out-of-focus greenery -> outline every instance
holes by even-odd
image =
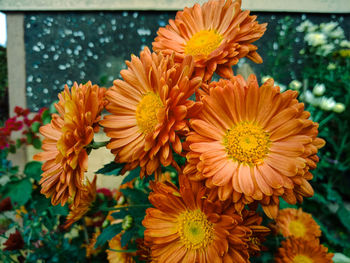
[[[287,17],[279,21],[277,31],[277,39],[274,49],[271,44],[269,56],[276,59],[269,59],[269,65],[264,66],[264,74],[261,78],[266,79],[266,75],[271,76],[275,79],[282,89],[293,89],[299,91],[299,99],[305,103],[305,109],[311,113],[312,120],[319,123],[319,136],[327,141],[326,146],[319,151],[320,161],[316,170],[312,171],[314,178],[311,183],[316,194],[311,198],[306,198],[300,206],[306,212],[310,213],[321,227],[322,233],[321,243],[328,247],[331,252],[340,252],[349,257],[350,253],[350,180],[349,174],[350,168],[350,135],[349,131],[350,123],[350,42],[345,38],[343,29],[337,23],[333,22],[316,25],[307,20],[298,27],[294,27],[292,18]],[[270,262],[273,252],[279,246],[279,242],[269,240],[269,253],[264,253],[263,262]],[[294,45],[294,38],[300,38],[303,42],[303,48],[296,53]],[[292,82],[284,83],[289,76],[292,76]],[[282,203],[282,208],[290,205]],[[302,61],[298,66],[295,61]]]

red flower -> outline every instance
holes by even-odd
[[[8,239],[4,244],[5,248],[2,250],[18,250],[23,248],[24,246],[24,241],[21,234],[17,229],[16,232],[10,235]]]
[[[8,197],[4,199],[0,202],[0,212],[7,211],[9,211],[13,209],[10,197]],[[1,144],[0,147],[1,149]]]

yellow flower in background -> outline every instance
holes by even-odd
[[[318,124],[308,119],[311,113],[304,111],[304,105],[296,100],[298,93],[289,89],[281,94],[279,88],[274,86],[273,79],[269,80],[259,87],[255,76],[251,75],[246,82],[241,76],[234,77],[230,80],[222,80],[209,84],[209,94],[202,97],[203,108],[201,113],[190,121],[193,130],[186,139],[190,151],[186,156],[188,162],[183,172],[193,180],[205,180],[206,186],[216,191],[221,200],[233,200],[238,211],[242,210],[244,205],[256,201],[260,202],[267,216],[273,218],[277,216],[280,196],[290,203],[302,202],[303,197],[309,197],[313,196],[313,190],[308,181],[312,179],[311,169],[315,169],[318,161],[317,152],[325,143],[323,139],[317,138],[318,130]]]
[[[276,223],[277,231],[283,235],[283,237],[287,238],[292,236],[298,238],[302,238],[308,240],[312,240],[321,236],[321,232],[319,226],[312,217],[312,215],[303,211],[302,209],[286,208],[287,209],[280,210],[276,219]]]
[[[175,61],[181,62],[186,55],[193,55],[195,62],[195,75],[203,77],[204,82],[210,80],[214,72],[223,77],[229,78],[233,75],[232,66],[237,64],[240,58],[246,57],[257,63],[262,63],[262,60],[256,51],[257,47],[251,43],[255,42],[264,34],[267,24],[258,24],[256,20],[256,16],[250,16],[248,10],[244,11],[241,10],[241,0],[231,1],[233,0],[211,0],[202,5],[196,4],[192,7],[178,12],[174,20],[169,20],[169,25],[158,30],[158,35],[153,43],[153,49],[157,52],[162,52],[165,54],[171,54],[175,51]]]
[[[66,85],[64,91],[59,94],[59,102],[55,104],[58,114],[53,114],[51,123],[41,127],[40,132],[45,138],[42,146],[43,152],[36,154],[33,158],[38,161],[45,161],[42,167],[43,173],[40,182],[42,187],[41,191],[47,198],[51,197],[51,201],[53,205],[59,204],[63,205],[67,202],[69,198],[73,198],[75,206],[77,207],[85,190],[84,183],[84,175],[88,167],[88,154],[85,147],[92,142],[94,135],[99,129],[98,123],[100,119],[100,114],[104,107],[105,103],[104,97],[105,89],[99,87],[88,82],[84,85],[75,83],[70,90]]]
[[[278,249],[278,253],[275,258],[275,263],[331,263],[334,261],[332,260],[333,254],[328,252],[328,248],[320,244],[318,239],[306,240],[301,238],[297,238],[291,237],[281,243],[282,247]]]

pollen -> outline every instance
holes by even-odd
[[[314,261],[310,258],[307,256],[300,254],[298,255],[296,255],[293,260],[293,263],[313,263]]]
[[[292,235],[296,237],[304,237],[306,232],[306,228],[304,224],[301,222],[297,220],[294,220],[289,223],[288,228]]]
[[[214,228],[213,223],[209,222],[206,215],[198,209],[196,210],[189,210],[182,213],[178,216],[178,228],[181,241],[187,249],[196,250],[196,249],[205,248],[213,242],[214,236]]]
[[[207,57],[207,56],[219,47],[222,42],[223,38],[223,36],[215,31],[216,30],[201,30],[192,36],[187,42],[185,48],[185,54],[194,56],[203,55]]]
[[[136,109],[136,118],[137,124],[140,129],[141,133],[147,134],[154,131],[155,128],[158,123],[158,120],[157,115],[160,109],[164,106],[162,102],[160,97],[157,94],[152,92],[148,92],[143,96]]]
[[[259,126],[255,124],[248,122],[241,122],[233,127],[232,129],[227,130],[225,135],[223,139],[223,144],[227,153],[228,157],[240,163],[251,165],[256,165],[262,163],[264,159],[269,152],[270,140],[270,135]]]

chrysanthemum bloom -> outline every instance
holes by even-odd
[[[66,85],[65,90],[59,94],[59,101],[55,106],[59,114],[53,114],[51,123],[41,127],[40,132],[44,137],[42,148],[44,151],[34,156],[34,160],[45,161],[42,167],[43,172],[41,182],[42,187],[41,192],[47,197],[51,197],[51,201],[53,205],[59,204],[64,205],[70,197],[74,198],[75,205],[78,205],[80,199],[84,191],[84,174],[87,170],[88,162],[88,154],[85,147],[92,142],[94,134],[99,128],[98,123],[100,116],[105,104],[104,97],[105,89],[92,84],[89,82],[84,85],[75,83],[70,91]]]
[[[145,174],[150,175],[156,172],[156,178],[160,173],[160,163],[167,167],[171,164],[177,166],[173,159],[172,149],[181,154],[182,146],[179,135],[188,131],[187,119],[191,117],[200,110],[201,103],[188,100],[191,95],[197,90],[201,83],[201,77],[191,79],[194,64],[191,57],[185,58],[182,64],[175,64],[172,56],[165,57],[161,54],[151,53],[147,47],[140,53],[140,58],[132,56],[131,61],[126,62],[128,69],[120,71],[123,79],[114,81],[114,85],[106,93],[106,97],[109,102],[106,108],[113,115],[108,115],[100,122],[105,128],[105,133],[112,139],[107,146],[116,155],[115,162],[126,163],[124,170],[131,170],[138,166],[141,167],[141,177]]]
[[[247,57],[257,63],[262,63],[262,60],[256,51],[257,47],[251,43],[257,40],[264,34],[267,24],[258,24],[256,20],[256,16],[249,16],[250,11],[241,11],[241,0],[231,1],[233,0],[212,0],[207,2],[202,6],[196,4],[191,8],[187,8],[177,13],[175,20],[169,20],[169,24],[164,28],[160,28],[157,33],[158,35],[153,43],[153,49],[157,52],[161,51],[166,54],[171,54],[175,51],[175,60],[180,63],[186,55],[194,56],[196,69],[195,74],[203,77],[204,81],[210,80],[214,72],[223,77],[229,78],[233,75],[232,66],[237,64],[240,58]]]
[[[86,186],[84,191],[83,191],[79,202],[77,206],[73,203],[69,206],[70,211],[67,217],[67,220],[64,227],[67,228],[69,227],[75,222],[82,218],[89,210],[96,198],[96,183],[97,177],[96,174],[92,182],[88,182]]]
[[[242,216],[236,214],[231,202],[222,202],[218,200],[211,200],[206,193],[208,189],[199,183],[191,182],[185,176],[179,175],[180,190],[170,182],[156,183],[151,182],[151,187],[153,191],[148,198],[155,208],[148,208],[143,223],[146,229],[144,233],[145,242],[150,245],[151,253],[151,257],[158,262],[184,262],[197,262],[201,263],[208,262],[214,262],[218,263],[223,262],[248,262],[249,257],[248,246],[253,231],[250,227],[250,223],[245,227]]]
[[[107,254],[107,258],[109,262],[110,263],[133,263],[135,262],[133,258],[134,253],[128,253],[120,252],[121,249],[122,250],[126,250],[126,248],[121,246],[121,234],[119,234],[112,238],[108,243],[110,248],[106,250]],[[119,250],[119,251],[113,251],[115,250]]]
[[[321,232],[319,226],[312,217],[311,214],[303,212],[301,208],[298,209],[288,208],[279,211],[278,216],[276,219],[276,223],[277,231],[282,234],[285,238],[292,236],[299,238],[299,237],[305,239],[310,240],[321,236]]]
[[[275,263],[332,263],[333,253],[328,253],[328,248],[320,244],[318,239],[306,240],[302,238],[297,238],[291,237],[281,243],[282,247],[278,249],[278,253],[275,258]]]
[[[186,143],[191,151],[187,155],[188,163],[183,172],[194,180],[206,180],[206,186],[216,190],[221,200],[232,199],[238,211],[242,210],[244,206],[257,200],[261,203],[266,214],[274,219],[277,215],[280,196],[293,205],[297,200],[302,201],[303,196],[309,197],[313,195],[313,190],[308,181],[312,179],[312,174],[308,171],[315,168],[318,161],[317,152],[324,144],[324,140],[316,137],[318,133],[318,124],[309,120],[310,113],[304,110],[304,105],[296,100],[297,92],[289,90],[283,93],[279,93],[279,87],[274,87],[273,79],[268,80],[259,88],[255,75],[251,75],[246,83],[241,76],[234,77],[230,80],[220,80],[209,85],[209,94],[202,97],[203,108],[198,118],[191,119],[191,125],[194,131],[189,134]]]

